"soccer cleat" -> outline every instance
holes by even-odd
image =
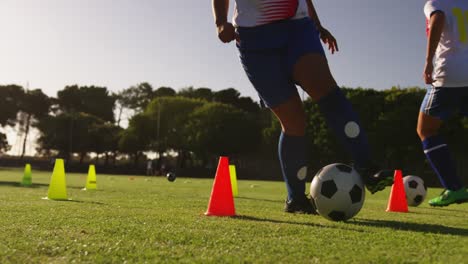
[[[384,190],[387,186],[391,186],[393,183],[393,179],[394,171],[390,170],[379,170],[374,167],[368,168],[355,168],[361,176],[365,183],[367,189],[373,194],[379,191]]]
[[[304,195],[304,196],[297,199],[287,200],[286,199],[284,211],[290,213],[312,214],[316,215],[319,213],[317,213],[315,205],[312,199]]]
[[[429,201],[429,205],[436,207],[441,207],[456,203],[459,204],[466,202],[468,202],[468,191],[464,188],[461,189],[457,191],[445,190],[441,193],[441,195],[430,200]]]

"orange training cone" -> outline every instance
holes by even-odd
[[[390,212],[408,212],[408,208],[405,190],[404,187],[402,176],[402,171],[400,170],[395,170],[394,179],[394,183],[392,186],[390,195],[387,210],[385,211]]]
[[[210,216],[234,216],[235,214],[234,200],[233,197],[229,169],[229,162],[228,157],[220,157],[219,162],[216,173],[211,195],[208,206],[208,209],[205,215]]]

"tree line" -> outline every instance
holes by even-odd
[[[23,135],[21,158],[25,155],[26,143],[32,127],[40,131],[37,143],[37,155],[41,157],[60,157],[80,163],[91,154],[105,164],[111,166],[124,161],[138,167],[148,152],[156,153],[161,157],[169,154],[177,160],[177,167],[182,168],[208,167],[218,155],[229,155],[247,167],[263,163],[254,161],[266,160],[276,164],[277,143],[281,126],[271,113],[249,97],[242,97],[236,89],[232,88],[216,91],[206,88],[185,88],[177,91],[169,87],[153,88],[149,83],[142,83],[112,94],[106,87],[72,85],[60,90],[55,97],[48,97],[39,89],[27,90],[17,85],[0,85],[0,126],[15,126]],[[426,173],[430,170],[425,160],[416,131],[417,114],[426,90],[416,87],[403,89],[395,87],[381,91],[371,89],[342,88],[359,114],[372,146],[374,159],[383,166],[407,168],[409,172]],[[307,116],[307,132],[311,167],[316,168],[335,162],[350,162],[350,158],[336,140],[319,111],[317,104],[307,98],[303,103]],[[452,149],[460,160],[466,157],[465,150],[468,144],[468,120],[455,118],[448,122],[443,131],[451,142]],[[0,151],[6,152],[10,147],[5,135],[0,133]],[[131,114],[125,129],[122,124],[124,113]]]
[[[161,87],[154,89],[149,83],[142,83],[123,90],[118,93],[112,93],[105,87],[71,85],[58,92],[56,97],[48,97],[41,89],[27,90],[18,85],[0,85],[0,126],[16,127],[23,136],[21,158],[25,155],[27,140],[31,128],[36,128],[39,132],[37,143],[37,155],[43,157],[61,157],[67,160],[77,158],[80,162],[92,152],[98,158],[104,157],[106,162],[114,162],[118,156],[130,156],[136,165],[145,152],[153,151],[161,154],[170,151],[188,156],[200,153],[211,153],[212,146],[203,146],[210,137],[205,133],[189,134],[203,125],[203,131],[208,132],[207,128],[211,125],[202,120],[205,116],[215,114],[221,123],[223,119],[231,119],[231,124],[235,126],[240,123],[246,127],[244,116],[252,125],[256,122],[246,112],[260,112],[258,104],[248,97],[242,97],[238,91],[232,88],[216,91],[206,88],[197,88],[189,87],[177,91],[169,87]],[[0,132],[0,152],[6,152],[11,148],[6,139],[6,135]],[[122,128],[122,116],[125,112],[131,114],[128,127]],[[232,143],[226,147],[226,153],[240,147]],[[232,127],[230,133],[235,135],[237,127]]]

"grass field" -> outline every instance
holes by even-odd
[[[468,263],[468,204],[456,205],[445,208],[429,208],[426,202],[418,208],[411,208],[407,214],[385,212],[389,190],[373,195],[367,195],[364,207],[356,217],[346,222],[331,222],[319,216],[287,214],[283,212],[285,190],[283,182],[239,181],[239,197],[235,199],[237,217],[230,218],[204,217],[213,181],[181,178],[172,183],[161,177],[156,178],[101,175],[97,178],[99,191],[82,191],[86,176],[82,174],[67,174],[68,194],[73,201],[64,202],[41,200],[46,194],[51,173],[33,171],[34,188],[19,187],[23,171],[2,169],[0,175],[0,263],[153,263],[158,262],[199,263]],[[428,196],[438,195],[440,190],[430,188]]]

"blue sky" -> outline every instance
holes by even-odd
[[[211,1],[189,0],[162,1],[158,0],[1,0],[0,5],[0,84],[17,83],[25,86],[29,82],[30,88],[42,88],[47,94],[55,96],[57,91],[70,84],[107,86],[111,91],[118,91],[140,82],[149,81],[154,87],[169,86],[178,89],[188,86],[207,87],[218,90],[234,86],[245,96],[257,97],[239,65],[235,44],[222,44],[216,38],[211,11]],[[315,4],[323,23],[338,39],[341,52],[329,57],[331,68],[340,85],[354,87],[358,86],[383,89],[396,85],[404,86],[423,85],[421,75],[424,57],[425,37],[425,23],[422,11],[424,0],[351,0],[315,0]]]
[[[55,96],[64,86],[73,84],[107,86],[111,91],[116,92],[141,82],[149,82],[155,87],[168,86],[178,89],[189,86],[206,87],[217,90],[233,87],[239,90],[243,96],[249,96],[257,100],[256,94],[246,77],[240,65],[234,43],[222,44],[216,37],[211,8],[211,1],[207,0],[40,0],[1,0],[0,5],[0,84],[14,83],[32,88],[40,88],[50,96]],[[422,76],[425,48],[425,20],[422,10],[425,0],[314,0],[315,4],[322,22],[337,38],[341,51],[333,56],[329,55],[330,66],[339,84],[345,86],[384,89],[397,85],[404,86],[423,86]],[[10,144],[16,145],[19,141],[11,130],[8,132]],[[235,1],[231,0],[231,11]],[[28,153],[34,151],[30,146]]]

